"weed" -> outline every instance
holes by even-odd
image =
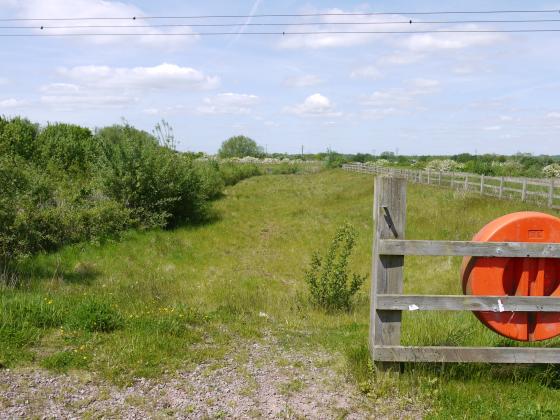
[[[96,299],[89,299],[79,304],[73,313],[73,318],[71,324],[73,328],[91,332],[99,332],[108,333],[114,331],[123,327],[123,318],[118,312],[107,303]]]
[[[313,255],[310,269],[306,272],[305,279],[309,287],[311,299],[316,305],[330,311],[337,310],[349,310],[351,306],[351,298],[358,290],[367,277],[354,274],[349,282],[348,264],[350,255],[355,245],[356,237],[356,231],[350,224],[346,223],[337,230],[336,234],[327,251],[326,255],[322,258],[317,251]]]

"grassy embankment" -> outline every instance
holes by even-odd
[[[304,349],[321,347],[333,353],[350,378],[373,397],[389,393],[419,398],[432,407],[435,417],[558,417],[560,413],[559,393],[560,377],[555,368],[470,365],[440,366],[408,366],[400,378],[375,374],[367,363],[368,285],[359,292],[352,312],[328,315],[308,305],[303,275],[314,249],[324,250],[337,227],[348,219],[360,232],[352,266],[360,273],[370,272],[372,180],[369,176],[332,171],[306,175],[274,175],[249,179],[227,189],[225,196],[214,203],[217,219],[206,225],[140,233],[130,232],[119,242],[109,242],[99,245],[74,245],[48,255],[38,256],[29,261],[17,287],[2,287],[0,298],[0,363],[4,366],[38,365],[57,370],[82,369],[95,371],[119,383],[138,376],[155,376],[207,360],[218,360],[241,340],[259,340],[271,333],[284,345]],[[534,207],[529,205],[469,196],[422,185],[409,185],[407,238],[467,240],[487,222],[505,213]],[[404,314],[403,343],[431,345],[509,345],[508,341],[488,331],[469,313],[425,313]],[[460,293],[459,258],[406,258],[405,291],[420,293]]]

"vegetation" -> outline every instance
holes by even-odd
[[[236,157],[240,158],[248,156],[253,157],[264,157],[264,152],[263,148],[250,138],[242,135],[241,135],[231,137],[222,143],[218,153],[220,158],[231,158]]]
[[[322,258],[317,251],[312,256],[310,269],[305,273],[305,279],[308,285],[312,302],[318,306],[329,311],[342,310],[350,310],[351,300],[365,280],[367,276],[361,276],[354,273],[350,281],[348,270],[349,258],[355,245],[356,237],[356,231],[350,224],[346,223],[338,229],[335,236],[328,249],[326,255]]]
[[[450,156],[440,156],[430,155],[414,156],[396,155],[391,152],[383,152],[379,157],[367,154],[345,155],[339,155],[343,162],[360,162],[365,163],[383,161],[392,166],[417,169],[429,169],[447,171],[458,171],[495,176],[546,177],[555,177],[560,176],[560,156],[534,156],[530,154],[518,154],[511,156],[497,155],[493,154],[473,155],[467,153]]]
[[[175,152],[175,141],[171,127],[164,121],[156,126],[153,135],[126,124],[103,128],[93,133],[89,129],[69,124],[51,124],[43,128],[23,118],[0,118],[0,184],[2,188],[0,196],[0,275],[11,277],[25,258],[42,251],[51,251],[67,244],[82,242],[97,242],[116,237],[129,228],[148,229],[158,227],[168,228],[200,222],[211,217],[209,201],[219,197],[226,185],[232,185],[248,177],[263,174],[264,170],[254,165],[238,165],[196,161],[197,154]]]
[[[272,334],[283,346],[311,352],[318,348],[332,353],[333,363],[373,399],[399,395],[405,404],[419,400],[430,406],[432,418],[558,418],[559,370],[553,366],[455,365],[406,365],[400,377],[376,373],[369,359],[367,340],[369,317],[368,283],[355,294],[351,311],[326,312],[309,302],[304,274],[313,251],[329,246],[333,232],[347,221],[358,231],[348,272],[369,272],[371,263],[371,238],[372,178],[335,170],[306,175],[279,175],[255,177],[226,189],[226,194],[214,202],[215,219],[203,225],[185,225],[173,230],[128,231],[119,242],[109,241],[102,244],[75,244],[48,254],[40,254],[25,261],[21,268],[24,282],[0,289],[0,364],[7,367],[38,365],[57,370],[79,369],[97,372],[120,384],[139,376],[153,377],[170,370],[210,361],[219,363],[225,353],[235,350],[236,343],[246,340],[257,342]],[[413,183],[408,188],[407,238],[467,240],[488,221],[511,211],[540,209],[526,203],[500,201]],[[517,345],[485,329],[471,313],[413,312],[403,314],[403,343],[413,345]],[[436,257],[406,257],[405,293],[461,294],[459,276],[460,258]],[[558,346],[558,339],[545,344]]]

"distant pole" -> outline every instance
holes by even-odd
[[[301,155],[303,159],[304,153],[304,147],[302,144],[301,149]]]

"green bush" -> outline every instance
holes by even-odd
[[[220,158],[227,158],[238,157],[240,158],[248,156],[257,157],[263,157],[264,153],[263,148],[250,138],[242,135],[240,135],[231,137],[222,143],[218,153]]]
[[[51,165],[64,171],[85,172],[97,164],[99,149],[90,130],[79,126],[68,124],[52,124],[41,130],[37,138],[37,147],[36,160],[38,164],[45,167]]]
[[[152,135],[129,126],[125,125],[105,128],[97,133],[102,147],[106,169],[103,179],[104,190],[108,196],[124,204],[144,226],[173,226],[183,222],[195,220],[204,215],[206,200],[199,176],[194,167],[193,161],[166,147],[161,147]]]
[[[39,127],[28,120],[17,117],[10,120],[0,119],[0,156],[18,156],[26,159],[30,159],[34,156],[36,149],[36,139]]]
[[[102,196],[97,190],[65,183],[58,179],[53,179],[45,172],[39,170],[19,157],[2,157],[0,161],[0,183],[3,187],[0,197],[0,270],[4,270],[36,252],[53,250],[62,245],[76,242],[97,240],[113,235],[134,225],[130,210],[126,208],[120,203]]]
[[[222,193],[225,183],[220,170],[220,166],[217,161],[199,161],[195,163],[195,169],[200,179],[202,192],[209,199],[217,198]]]
[[[96,300],[90,299],[92,300],[87,300],[78,305],[72,314],[72,318],[70,325],[72,328],[79,329],[91,332],[110,332],[122,328],[124,325],[124,321],[119,312],[114,309],[105,301]]]
[[[354,273],[350,280],[348,269],[349,258],[355,244],[356,230],[348,223],[338,229],[324,257],[320,256],[318,252],[313,253],[310,269],[306,271],[305,280],[309,287],[311,302],[327,311],[346,310],[351,309],[351,299],[365,280],[367,276],[361,276]]]
[[[272,174],[296,174],[302,172],[302,169],[301,165],[296,164],[292,163],[279,163],[281,164],[274,165],[272,166],[271,171]]]
[[[249,178],[254,176],[258,176],[264,174],[261,168],[255,164],[245,164],[227,163],[223,163],[219,165],[220,169],[220,174],[226,186],[234,185],[244,179]]]
[[[348,161],[348,159],[343,155],[339,153],[329,150],[327,153],[326,157],[325,164],[327,168],[338,168]]]
[[[195,162],[199,154],[175,152],[175,140],[171,127],[164,121],[156,127],[153,135],[125,124],[104,128],[92,135],[89,129],[69,124],[51,124],[41,130],[29,121],[21,118],[8,119],[0,117],[0,274],[3,280],[17,280],[16,271],[21,262],[35,253],[52,251],[63,245],[85,241],[97,242],[131,227],[169,227],[206,217],[209,200],[220,195],[225,185],[231,185],[251,176],[260,175],[263,171],[255,165],[219,164],[213,161]]]

